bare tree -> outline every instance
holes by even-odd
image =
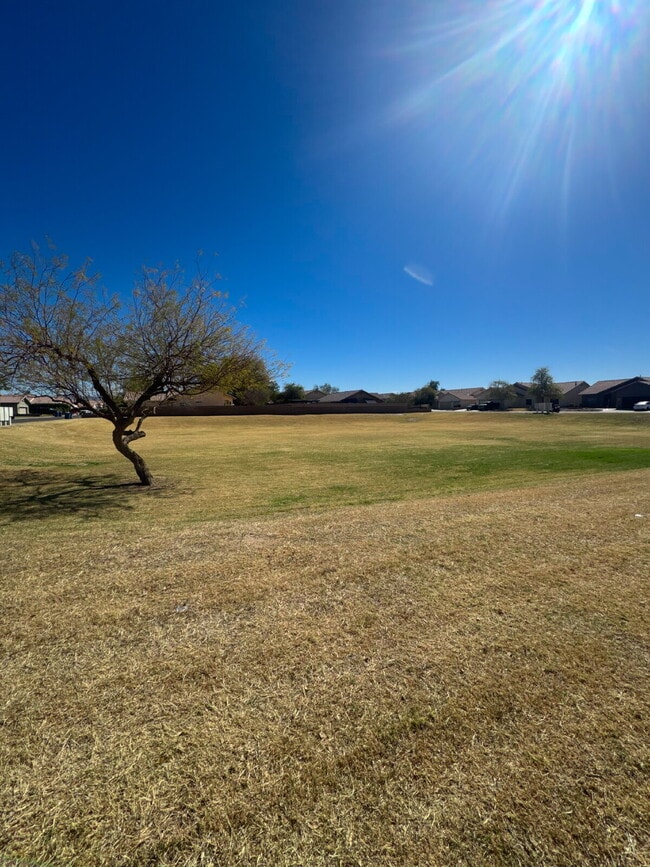
[[[45,255],[35,246],[31,253],[15,253],[2,267],[0,310],[0,370],[9,371],[14,385],[63,397],[113,425],[112,440],[116,450],[131,462],[142,485],[152,485],[152,476],[143,458],[130,447],[132,442],[146,435],[142,428],[143,420],[155,411],[155,402],[171,396],[200,394],[215,388],[233,389],[261,359],[264,346],[236,321],[234,309],[216,289],[217,277],[209,277],[198,264],[192,276],[179,268],[144,268],[127,300],[108,295],[99,284],[99,275],[89,273],[89,263],[76,270],[69,268],[67,258],[51,251]]]

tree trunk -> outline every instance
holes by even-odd
[[[129,447],[128,443],[135,439],[143,437],[146,435],[143,431],[128,431],[123,428],[115,427],[112,436],[114,445],[118,452],[128,459],[133,465],[136,473],[142,485],[150,487],[153,483],[153,478],[143,458]]]

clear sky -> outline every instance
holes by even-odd
[[[557,381],[650,375],[650,3],[646,0],[252,0],[239,3],[220,0],[26,0],[4,4],[1,38],[2,124],[2,256],[49,236],[75,262],[90,256],[111,290],[128,290],[141,264],[191,263],[198,248],[212,255],[232,300],[245,300],[242,318],[293,366],[289,378],[308,386],[327,381],[343,389],[409,390],[435,378],[445,387],[486,386],[491,379],[527,380],[537,366],[548,366]]]

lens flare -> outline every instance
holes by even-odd
[[[616,161],[639,147],[640,124],[647,123],[647,91],[650,80],[650,2],[643,0],[488,0],[440,3],[425,3],[412,40],[399,49],[417,83],[392,109],[389,121],[430,126],[433,146],[447,156],[474,186],[478,183],[498,197],[498,206],[503,209],[532,187],[551,189],[567,203],[575,183],[596,171],[616,175]]]
[[[434,279],[430,270],[424,266],[416,263],[411,263],[404,266],[403,270],[406,274],[422,284],[429,286],[434,286]]]

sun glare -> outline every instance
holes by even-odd
[[[611,171],[626,141],[633,144],[647,89],[650,3],[645,0],[480,0],[473,2],[428,3],[421,8],[427,11],[418,21],[414,37],[399,53],[408,60],[415,86],[392,110],[392,121],[433,123],[438,147],[443,147],[457,160],[482,173],[494,192],[498,186],[500,208],[509,205],[519,194],[542,179],[566,198],[576,178],[584,168]]]

